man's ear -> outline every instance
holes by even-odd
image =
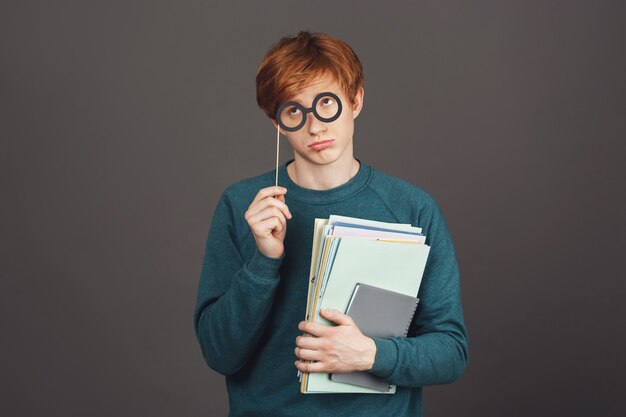
[[[354,120],[358,116],[362,109],[363,105],[364,94],[364,90],[363,86],[361,86],[355,95],[353,103],[353,118]]]

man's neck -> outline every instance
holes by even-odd
[[[331,164],[325,165],[317,165],[302,163],[298,163],[298,159],[288,165],[287,170],[288,174],[292,181],[301,187],[316,190],[325,190],[334,188],[346,183],[356,175],[360,167],[359,163],[352,155],[348,160],[344,161],[338,160]]]

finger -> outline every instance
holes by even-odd
[[[287,218],[291,218],[292,216],[288,207],[285,203],[279,200],[272,198],[266,198],[256,203],[250,205],[244,216],[247,219],[257,214],[263,210],[270,207],[275,207],[283,212],[283,213]]]
[[[251,204],[253,204],[263,199],[268,197],[272,197],[278,195],[282,195],[286,193],[287,189],[283,187],[277,186],[270,186],[259,190]]]
[[[256,224],[253,229],[253,233],[258,236],[269,236],[275,231],[279,233],[283,231],[286,227],[277,217],[273,217]]]
[[[341,325],[353,325],[354,323],[353,319],[349,316],[346,315],[335,309],[321,309],[320,312],[321,315],[328,320]]]
[[[329,326],[311,321],[303,321],[299,324],[298,328],[302,331],[318,337],[328,335]]]
[[[325,344],[324,338],[320,338],[307,336],[298,336],[296,339],[296,346],[300,348],[306,349],[317,350],[321,350],[324,348]]]
[[[282,223],[283,227],[286,227],[286,220],[283,212],[278,209],[279,208],[273,207],[268,207],[260,212],[248,218],[248,223],[254,228],[257,223],[261,223],[265,221],[274,217],[278,218],[278,220]]]
[[[269,207],[275,207],[282,211],[287,218],[291,218],[292,216],[288,207],[284,202],[277,199],[271,198],[266,198],[254,204],[251,204],[245,214],[246,218],[250,217]]]
[[[252,232],[254,236],[265,237],[270,236],[274,231],[281,232],[286,229],[286,223],[278,217],[272,217],[251,223],[250,226]]]
[[[300,371],[309,373],[318,372],[324,372],[327,370],[326,367],[327,365],[323,362],[303,362],[299,360],[295,362],[296,368]]]
[[[296,347],[294,350],[294,352],[298,358],[302,360],[306,360],[319,361],[323,359],[323,353],[319,351],[307,349],[304,349]]]

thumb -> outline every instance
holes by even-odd
[[[346,315],[335,309],[321,309],[320,312],[323,317],[331,321],[340,325],[349,325],[353,324],[352,318]]]

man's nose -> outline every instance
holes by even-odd
[[[326,130],[325,123],[318,120],[312,112],[307,115],[308,121],[308,128],[311,135],[316,135]]]

